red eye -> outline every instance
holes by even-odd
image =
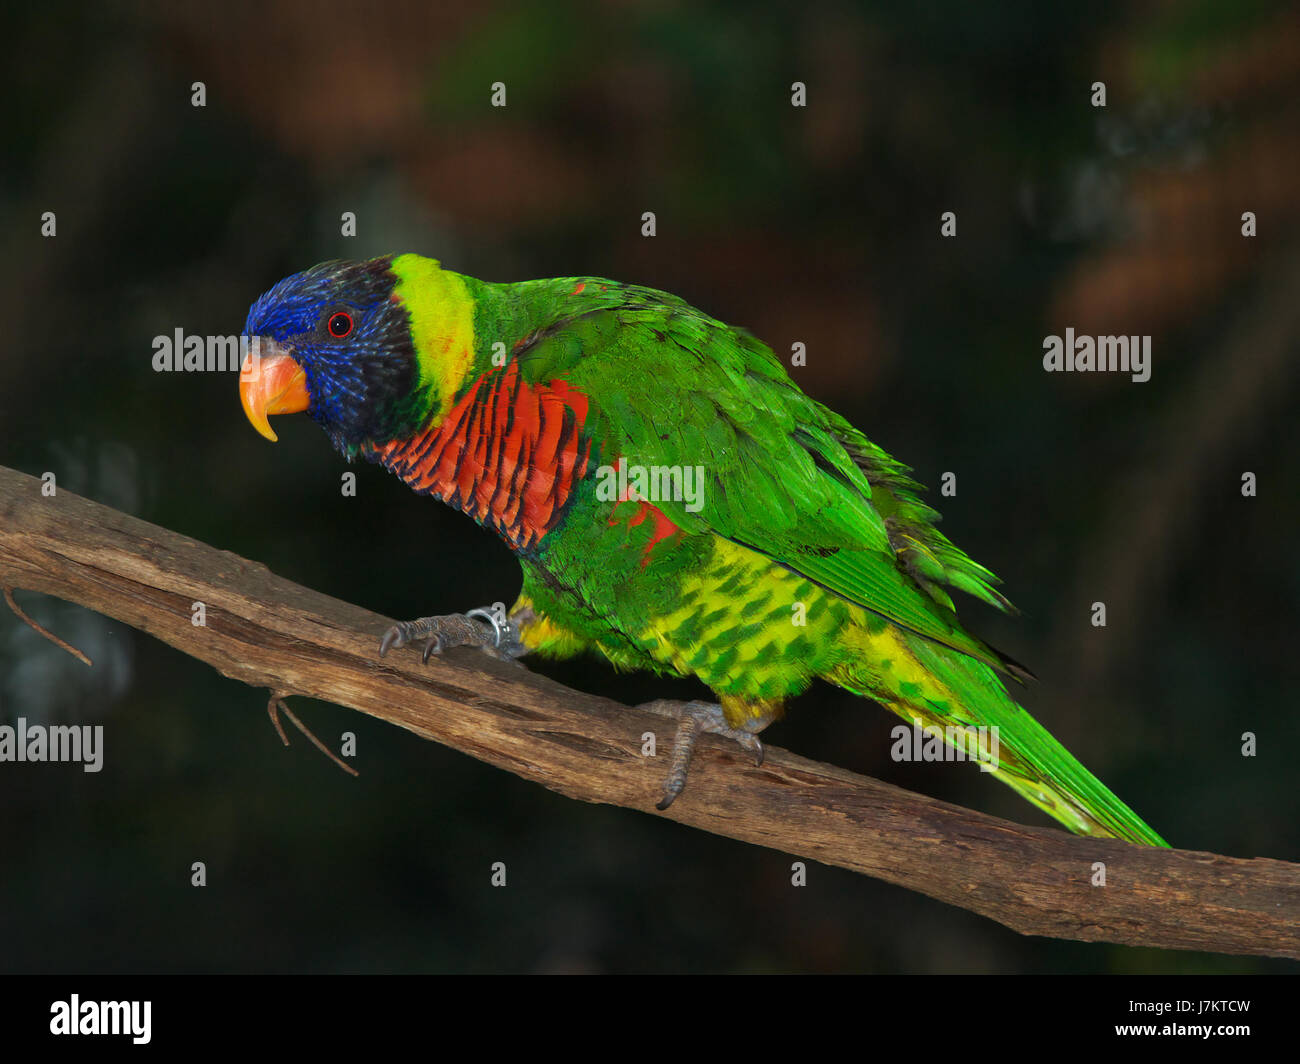
[[[354,328],[353,320],[350,314],[340,311],[331,315],[327,323],[327,330],[332,337],[341,339],[350,335]]]

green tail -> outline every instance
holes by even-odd
[[[1166,847],[1170,845],[1074,758],[1050,733],[1009,696],[1000,678],[986,665],[917,636],[906,640],[915,657],[947,691],[951,698],[910,698],[893,703],[888,707],[906,719],[919,718],[924,726],[972,726],[996,727],[999,741],[998,766],[992,773],[1025,798],[1077,834],[1116,838],[1136,843]]]

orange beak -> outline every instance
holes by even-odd
[[[261,435],[274,442],[278,439],[268,420],[268,415],[295,413],[307,410],[310,404],[305,374],[301,366],[276,342],[262,338],[254,338],[255,345],[242,366],[239,386],[241,403],[248,420]]]

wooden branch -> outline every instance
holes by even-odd
[[[871,875],[992,918],[1021,933],[1091,941],[1300,958],[1300,865],[1262,858],[1247,860],[1200,852],[1156,849],[1022,826],[938,801],[770,747],[761,769],[734,747],[709,736],[701,742],[686,791],[665,815],[653,812],[665,770],[664,757],[642,758],[641,735],[653,730],[665,755],[672,736],[661,717],[578,692],[472,650],[455,650],[423,667],[415,648],[377,657],[378,638],[392,621],[279,578],[262,566],[65,492],[43,497],[40,480],[0,467],[0,585],[50,594],[81,604],[142,630],[254,687],[326,700],[366,712],[576,799],[622,805],[723,835]],[[191,624],[193,603],[205,603],[206,627]],[[1093,886],[1094,862],[1105,862],[1105,886]]]

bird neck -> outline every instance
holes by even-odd
[[[587,397],[561,380],[534,386],[524,380],[516,363],[478,377],[440,422],[406,439],[394,440],[369,450],[366,457],[385,466],[418,493],[433,495],[496,530],[516,552],[533,547],[560,521],[577,484],[587,472],[592,444],[582,431],[588,411]]]
[[[397,280],[390,299],[404,307],[409,315],[412,344],[416,353],[417,375],[411,394],[420,397],[424,408],[424,426],[435,425],[444,419],[469,381],[481,376],[486,367],[475,334],[475,314],[481,283],[474,279],[443,269],[437,260],[407,253],[393,258],[391,269]]]

